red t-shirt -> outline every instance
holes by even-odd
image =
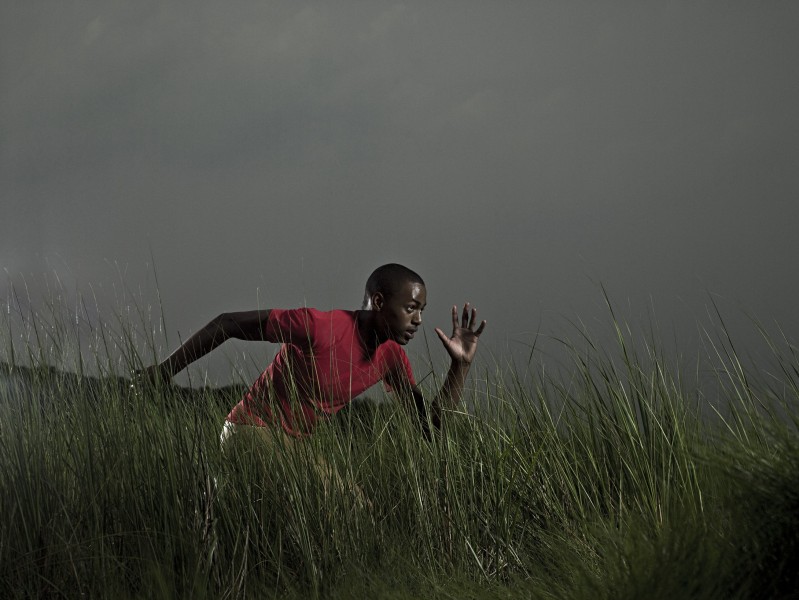
[[[228,416],[227,420],[233,423],[260,426],[279,423],[286,432],[295,436],[311,433],[318,419],[328,417],[346,406],[353,398],[382,379],[387,390],[415,384],[410,364],[402,346],[391,340],[381,343],[371,357],[367,355],[357,329],[356,312],[339,310],[323,312],[310,308],[289,310],[272,309],[264,327],[264,340],[282,344],[278,354]]]

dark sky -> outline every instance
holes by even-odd
[[[155,273],[171,342],[189,334],[221,311],[276,306],[359,307],[365,277],[383,262],[403,262],[421,273],[428,285],[427,331],[447,324],[450,304],[471,300],[490,322],[484,340],[495,356],[530,340],[537,329],[558,333],[575,314],[587,322],[607,321],[600,284],[623,312],[635,320],[652,308],[664,331],[692,338],[712,296],[737,320],[745,310],[765,321],[777,320],[794,340],[799,335],[796,227],[799,207],[799,4],[793,2],[263,2],[89,2],[4,2],[0,12],[0,176],[2,203],[0,226],[0,298],[26,284],[34,301],[47,285],[97,299],[102,316],[135,296],[145,308],[156,303]]]

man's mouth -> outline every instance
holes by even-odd
[[[410,340],[411,339],[413,339],[414,335],[415,334],[417,330],[415,329],[411,329],[413,330],[406,330],[405,335],[406,338]]]

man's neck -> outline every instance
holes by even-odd
[[[360,338],[368,355],[372,355],[380,344],[384,341],[378,332],[376,313],[370,310],[360,310],[356,312],[356,320],[358,332]]]

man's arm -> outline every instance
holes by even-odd
[[[484,319],[475,330],[477,319],[477,310],[468,303],[464,304],[460,325],[458,321],[458,311],[457,306],[452,306],[452,318],[453,332],[451,337],[447,337],[443,330],[439,328],[434,329],[451,358],[451,365],[441,389],[431,403],[431,419],[434,425],[440,429],[443,410],[455,408],[460,402],[466,379],[477,350],[478,339],[487,325]]]
[[[427,416],[427,411],[423,396],[418,387],[415,385],[410,388],[410,395],[403,394],[403,400],[410,413],[415,411],[415,415],[424,437],[428,442],[431,438],[431,433],[429,423]],[[433,425],[436,429],[440,429],[440,419],[431,418]]]
[[[137,378],[151,382],[168,379],[185,368],[190,364],[210,352],[228,339],[255,340],[263,340],[263,330],[270,311],[265,309],[259,310],[225,313],[216,317],[201,329],[191,336],[163,361],[141,370],[136,373]]]
[[[466,302],[459,325],[457,305],[452,307],[453,334],[450,338],[439,328],[435,329],[450,357],[452,362],[441,388],[432,401],[430,407],[430,421],[436,429],[441,430],[443,410],[455,408],[460,402],[468,373],[476,352],[478,339],[484,330],[486,323],[484,319],[476,329],[477,311]],[[426,438],[430,436],[425,405],[421,392],[417,386],[412,386],[411,393],[414,407]]]

